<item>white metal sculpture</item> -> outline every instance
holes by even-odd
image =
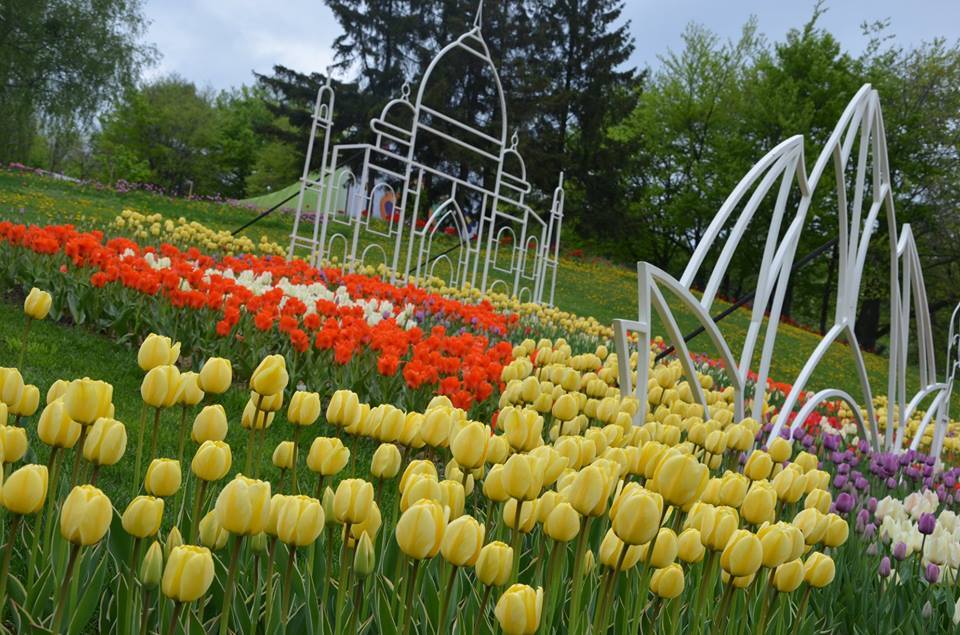
[[[508,137],[507,111],[502,85],[481,32],[482,1],[472,29],[442,49],[428,66],[412,101],[408,84],[369,124],[376,141],[368,144],[340,144],[330,149],[334,98],[329,79],[318,95],[289,251],[291,259],[300,248],[308,250],[311,263],[337,258],[346,265],[384,263],[390,268],[393,281],[411,276],[438,276],[451,286],[473,285],[483,291],[500,291],[524,301],[553,304],[564,202],[563,174],[555,191],[549,215],[541,218],[526,202],[532,188],[526,177],[526,166],[518,150],[518,133]],[[463,53],[481,61],[496,96],[497,109],[473,122],[459,121],[454,114],[424,103],[435,69]],[[456,173],[447,165],[429,165],[422,156],[427,143],[446,145],[470,157],[470,164]],[[323,152],[317,177],[310,177],[311,152],[318,134],[323,134]],[[452,235],[458,241],[445,250],[433,240],[438,231]],[[316,195],[317,203],[311,219],[305,197]],[[361,157],[358,169],[351,169],[352,157]],[[495,130],[485,131],[482,120]]]
[[[842,339],[848,344],[860,384],[860,400],[839,389],[826,389],[804,401],[791,425],[796,426],[826,400],[844,400],[852,409],[861,438],[868,439],[875,449],[901,450],[907,421],[926,399],[932,401],[910,446],[916,448],[931,417],[937,416],[934,449],[938,453],[942,446],[954,368],[948,368],[948,380],[937,381],[929,313],[916,245],[909,224],[899,229],[895,215],[883,123],[878,92],[865,84],[849,103],[808,176],[805,170],[803,136],[794,136],[774,148],[750,170],[730,194],[708,228],[679,280],[649,263],[638,263],[639,319],[614,321],[621,390],[625,395],[635,392],[644,404],[650,365],[639,362],[635,385],[629,359],[628,333],[637,332],[641,351],[650,349],[652,311],[656,311],[663,323],[669,343],[675,347],[695,397],[707,414],[711,410],[700,387],[687,346],[662,291],[668,291],[693,313],[720,353],[735,392],[735,417],[742,418],[749,399],[753,418],[761,416],[776,336],[793,261],[816,188],[830,164],[834,168],[838,226],[839,271],[836,310],[832,324],[793,383],[768,440],[779,434],[805,393],[809,379],[832,345]],[[891,331],[886,432],[881,440],[869,380],[854,328],[860,291],[868,249],[882,212],[889,231],[890,265]],[[762,253],[750,325],[738,357],[709,315],[719,287],[760,205],[772,196],[773,207]],[[921,389],[907,400],[906,377],[911,307],[917,317]],[[692,292],[692,284],[712,248],[721,249],[699,300]],[[757,379],[748,395],[748,374],[753,368],[758,346]],[[795,212],[788,214],[790,202],[795,200]]]

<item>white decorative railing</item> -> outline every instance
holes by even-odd
[[[769,151],[734,188],[711,223],[679,279],[648,263],[638,262],[638,319],[614,321],[621,391],[645,402],[650,365],[639,359],[635,383],[629,357],[629,333],[637,333],[640,351],[649,351],[653,310],[660,317],[668,342],[675,347],[694,396],[709,416],[710,408],[698,381],[688,347],[663,293],[668,291],[695,316],[718,350],[735,392],[735,417],[743,418],[749,404],[751,417],[761,418],[778,327],[796,252],[814,194],[829,165],[834,166],[839,270],[835,318],[793,383],[767,440],[773,439],[790,420],[819,364],[832,346],[841,339],[847,343],[860,386],[859,400],[839,389],[824,389],[805,401],[792,420],[791,430],[826,400],[842,400],[850,406],[861,438],[868,440],[874,449],[902,450],[908,420],[923,402],[931,400],[910,447],[916,448],[929,421],[936,416],[933,451],[938,454],[942,449],[955,367],[951,360],[946,381],[937,381],[930,317],[917,249],[910,225],[897,225],[879,94],[869,85],[864,85],[849,103],[808,176],[805,169],[803,136],[793,136]],[[881,213],[885,214],[890,249],[890,345],[885,436],[881,440],[871,386],[854,328],[861,285],[871,240],[878,226]],[[709,314],[734,255],[762,204],[772,195],[773,206],[760,263],[749,328],[737,356]],[[910,336],[911,307],[916,318],[920,389],[908,398],[906,382]],[[721,249],[699,300],[692,291],[692,285],[713,248]],[[749,390],[747,377],[756,368],[756,380]],[[639,424],[645,415],[642,409],[636,417]],[[951,347],[955,336],[951,323]],[[759,346],[759,360],[753,364]]]

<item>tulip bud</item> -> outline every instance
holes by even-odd
[[[162,590],[165,596],[177,602],[192,602],[203,596],[209,588],[215,575],[212,554],[206,547],[200,547],[189,545],[180,545],[171,551],[162,577]]]
[[[220,525],[217,519],[216,512],[212,510],[201,519],[199,526],[199,535],[201,544],[211,550],[216,551],[224,547],[229,537],[229,533],[224,530]]]
[[[206,441],[223,441],[226,437],[228,426],[226,414],[222,405],[218,404],[204,407],[195,417],[191,433],[191,437],[194,442],[200,444]]]
[[[113,387],[105,382],[85,378],[72,381],[67,388],[63,396],[63,400],[70,418],[83,425],[92,425],[99,417],[112,417],[112,403]]]
[[[99,542],[104,536],[108,530],[112,519],[112,507],[109,498],[99,489],[91,485],[81,485],[73,488],[64,501],[60,512],[60,529],[62,537],[74,544],[88,546]]]
[[[556,504],[544,523],[544,532],[553,540],[559,542],[568,542],[578,535],[581,530],[581,516],[568,502],[561,502]]]
[[[828,526],[828,522],[827,517],[814,507],[810,507],[803,510],[796,515],[792,523],[802,532],[807,545],[814,545],[822,540]]]
[[[617,500],[611,509],[612,527],[618,538],[632,545],[641,545],[649,542],[657,536],[663,511],[663,500],[660,495],[637,487],[629,491],[625,490]]]
[[[229,471],[232,464],[232,453],[229,445],[222,441],[207,440],[202,443],[195,454],[191,464],[191,470],[199,479],[209,482],[221,480]]]
[[[199,385],[199,377],[197,373],[193,372],[186,372],[180,374],[177,391],[178,391],[177,402],[182,405],[191,407],[200,403],[204,397],[204,393]]]
[[[705,554],[705,550],[699,530],[691,527],[684,530],[678,537],[678,556],[680,560],[688,564],[693,564],[701,561]]]
[[[42,509],[46,500],[48,483],[48,471],[46,466],[32,464],[23,466],[12,473],[2,485],[2,499],[3,505],[11,514],[27,515],[34,514]]]
[[[113,419],[102,417],[95,422],[88,432],[83,447],[83,455],[86,460],[97,465],[108,466],[116,464],[122,457],[125,452],[127,437],[125,426],[120,422]]]
[[[798,559],[783,563],[775,569],[773,584],[777,591],[784,593],[790,593],[797,589],[804,580],[804,569],[803,562]]]
[[[343,524],[357,524],[363,522],[373,501],[374,493],[372,484],[362,479],[345,479],[338,484],[334,500],[334,514],[337,522]]]
[[[386,480],[395,478],[399,472],[402,459],[401,454],[397,446],[391,443],[382,443],[375,452],[372,458],[370,472],[373,477]]]
[[[46,397],[46,403],[49,404],[65,394],[70,382],[61,379],[57,379],[52,383],[48,389]],[[0,379],[2,379],[3,371],[5,369],[0,369]]]
[[[541,460],[531,455],[515,454],[509,458],[504,465],[503,474],[503,484],[507,494],[514,498],[522,500],[532,500],[538,497],[541,491],[544,473]]]
[[[312,444],[307,459],[307,465],[310,470],[323,476],[329,476],[334,475],[341,471],[348,461],[351,453],[338,438],[317,437]]]
[[[325,526],[324,512],[321,503],[316,499],[306,496],[289,496],[283,503],[277,523],[277,537],[284,543],[301,547],[309,546],[315,542]]]
[[[447,522],[447,513],[438,502],[427,500],[420,500],[404,511],[399,520],[395,530],[397,542],[403,552],[409,557],[416,559],[432,558],[439,552]]]
[[[584,555],[583,561],[581,565],[581,575],[585,578],[589,576],[595,567],[596,562],[594,552],[588,548]]]
[[[25,386],[22,376],[18,369],[14,368],[4,368],[0,367],[0,400],[9,407],[14,407],[20,402]]]
[[[163,571],[163,551],[159,542],[154,541],[147,551],[140,568],[139,575],[140,582],[145,589],[151,590],[157,587],[161,582]]]
[[[474,469],[483,465],[486,457],[487,445],[490,435],[490,430],[483,423],[472,421],[457,432],[450,442],[450,449],[454,458],[459,465],[467,469]]]
[[[16,404],[4,405],[12,415],[20,417],[29,417],[33,416],[38,408],[40,395],[37,387],[29,384],[25,384],[19,400]]]
[[[214,357],[208,359],[204,364],[199,373],[199,385],[200,389],[207,393],[214,394],[223,394],[228,390],[232,382],[232,366],[230,361],[223,358]]]
[[[172,496],[179,489],[181,482],[181,473],[179,461],[172,459],[159,458],[152,461],[148,467],[144,483],[147,493],[155,496],[164,497]]]
[[[654,539],[650,542],[640,547],[640,559],[644,561],[649,560],[651,566],[658,568],[664,568],[676,560],[679,548],[677,536],[673,530],[668,528],[661,528]],[[650,553],[650,546],[653,546],[652,556]]]
[[[690,455],[678,454],[664,458],[657,467],[654,477],[654,490],[661,494],[665,502],[677,507],[683,507],[696,500],[705,487],[709,478],[709,469]]]
[[[767,480],[758,480],[753,482],[740,508],[741,516],[745,521],[754,525],[759,525],[765,522],[773,522],[775,518],[775,512],[777,500],[776,493]]]
[[[510,498],[503,483],[503,465],[499,464],[493,466],[484,478],[482,491],[485,497],[490,500],[496,502],[504,502]]]
[[[35,320],[42,320],[48,315],[52,302],[52,296],[47,292],[34,287],[25,299],[23,309],[25,314],[29,317]]]
[[[512,572],[513,556],[513,549],[501,541],[494,541],[482,547],[474,566],[477,578],[481,583],[487,586],[501,586],[508,581]]]
[[[128,505],[121,518],[123,528],[127,533],[136,538],[144,538],[155,535],[159,530],[164,510],[164,503],[162,499],[149,496],[136,496]]]
[[[81,427],[77,422],[70,418],[65,402],[61,399],[57,399],[47,405],[41,413],[37,427],[38,436],[44,443],[52,447],[71,448],[75,445],[81,433]]]
[[[171,365],[175,364],[179,356],[181,344],[179,343],[173,344],[170,338],[165,336],[161,336],[151,333],[147,337],[141,345],[138,354],[138,364],[143,371],[147,372],[158,366]]]
[[[804,564],[804,580],[814,588],[822,588],[828,585],[833,581],[835,574],[835,565],[832,558],[819,552],[812,552]]]
[[[601,543],[599,551],[599,561],[604,565],[612,569],[616,569],[620,571],[625,571],[634,567],[640,559],[642,551],[640,546],[630,546],[619,539],[613,529],[609,529],[605,535]]]
[[[292,396],[288,407],[287,418],[291,424],[301,426],[308,426],[313,424],[319,417],[321,409],[320,395],[315,392],[309,392],[297,391]]]
[[[675,598],[680,596],[684,589],[684,575],[683,570],[679,564],[672,563],[665,567],[656,569],[652,575],[650,581],[650,590],[659,597],[667,600]]]
[[[823,538],[823,542],[826,547],[835,548],[843,545],[847,540],[849,533],[849,527],[847,521],[836,514],[831,513],[827,515],[828,524]]]
[[[361,579],[371,574],[376,568],[376,555],[371,538],[367,533],[362,533],[359,538],[355,549],[353,568],[353,572]]]
[[[460,481],[446,479],[439,483],[440,497],[438,501],[449,510],[449,519],[453,519],[458,517],[463,514],[465,507],[465,489]]]
[[[522,533],[531,533],[536,526],[537,516],[537,501],[528,502],[524,504],[516,499],[510,498],[504,505],[502,511],[502,515],[505,525],[511,529],[517,529]],[[517,517],[518,505],[521,504],[519,519]],[[516,525],[519,520],[519,526]]]
[[[763,550],[760,540],[752,533],[746,530],[737,530],[732,535],[723,550],[721,556],[721,565],[726,572],[735,577],[746,577],[755,574],[762,564]]]
[[[737,508],[741,507],[750,485],[749,479],[742,474],[731,472],[726,472],[721,479],[718,494],[718,504],[730,507]]]
[[[446,561],[457,567],[474,566],[478,560],[483,543],[486,528],[470,515],[463,515],[450,522],[446,527],[441,545],[441,554]]]
[[[816,508],[822,514],[828,514],[832,501],[832,497],[830,493],[822,489],[816,489],[807,494],[804,503],[804,508]]]
[[[757,535],[760,540],[763,553],[762,564],[768,568],[775,568],[789,560],[793,550],[793,542],[790,534],[785,528],[786,524],[779,523],[775,525],[765,525],[758,530]]]
[[[146,404],[155,408],[167,408],[174,405],[177,401],[180,382],[180,372],[174,365],[160,365],[150,369],[145,376],[141,384],[141,397]],[[68,389],[67,397],[71,393]]]
[[[505,635],[531,635],[539,629],[543,602],[543,589],[538,587],[535,591],[532,587],[522,584],[514,584],[502,594],[495,607],[495,615]]]
[[[282,470],[291,469],[296,461],[296,447],[292,441],[281,441],[276,447],[272,455],[272,461],[273,465]]]
[[[793,469],[784,469],[777,474],[773,479],[772,484],[780,500],[790,504],[796,503],[805,492],[806,477],[801,471]]]
[[[16,426],[0,425],[0,435],[2,435],[2,439],[0,439],[0,445],[3,463],[8,464],[16,463],[22,459],[26,452],[28,444],[26,429]],[[6,404],[0,404],[0,420],[3,419],[3,410]]]
[[[238,475],[222,489],[218,497],[215,507],[219,524],[231,534],[249,536],[263,532],[270,515],[270,502],[271,496],[270,483]]]
[[[761,450],[754,450],[749,457],[742,472],[753,481],[765,479],[770,475],[773,466],[773,462],[769,454]]]
[[[781,437],[776,437],[769,445],[768,450],[767,450],[774,463],[782,463],[790,459],[792,452],[792,445],[790,441]]]
[[[281,355],[268,355],[261,362],[252,374],[250,381],[250,388],[261,395],[273,395],[283,391],[290,379],[286,369],[285,358]]]

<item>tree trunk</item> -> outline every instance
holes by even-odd
[[[827,279],[824,287],[822,296],[819,329],[821,335],[825,334],[830,301],[833,289],[833,282],[838,254],[838,250],[837,243],[835,243],[831,253],[831,258],[828,265]]]
[[[862,349],[869,351],[875,351],[879,332],[880,306],[880,299],[876,298],[871,298],[863,301],[855,326],[855,332]]]

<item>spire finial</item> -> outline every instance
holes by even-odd
[[[326,86],[332,86],[332,78],[333,66],[329,65],[325,68],[326,72],[326,83],[325,81]]]
[[[484,3],[483,0],[479,0],[479,3],[475,17],[474,24],[474,28],[480,29],[482,25],[482,21],[483,7]]]

